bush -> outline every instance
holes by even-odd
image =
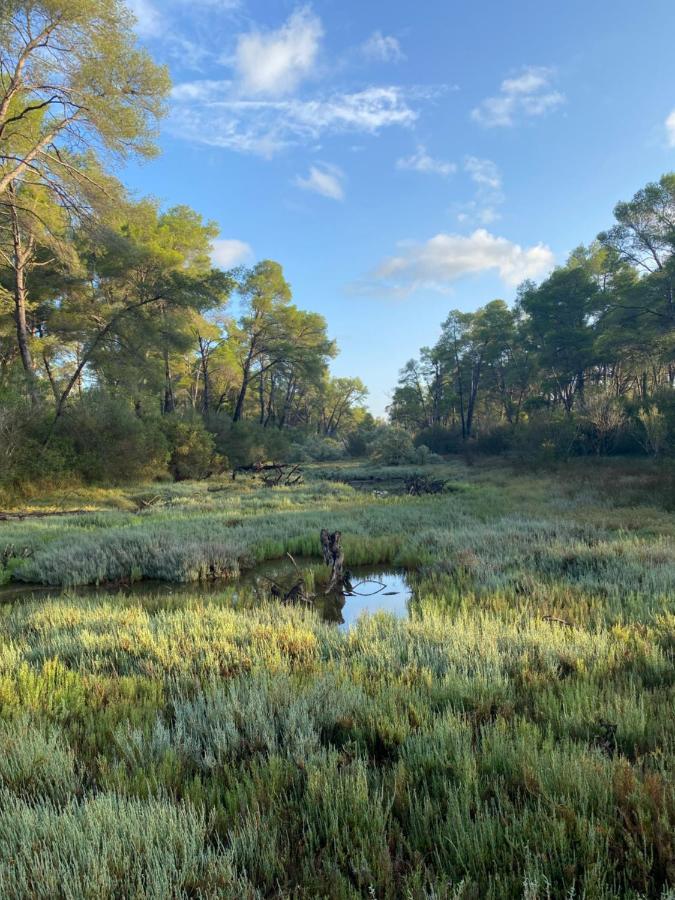
[[[415,447],[413,455],[413,461],[417,464],[422,465],[426,465],[442,461],[439,456],[431,451],[429,447],[423,444],[420,444]]]
[[[305,441],[304,446],[304,450],[310,460],[321,462],[324,461],[335,461],[345,458],[346,454],[344,445],[340,442],[332,438],[317,436],[312,436]]]
[[[575,418],[561,411],[544,411],[535,414],[519,423],[513,430],[511,445],[515,456],[530,463],[552,461],[569,457],[575,450],[579,436],[579,427]]]
[[[381,429],[371,445],[370,455],[373,460],[382,465],[400,465],[415,461],[415,449],[412,438],[409,433],[398,427],[390,426]]]
[[[472,442],[474,451],[479,454],[492,455],[498,455],[506,453],[511,449],[513,429],[512,426],[497,426],[488,431],[479,433]]]
[[[70,406],[59,421],[50,444],[53,466],[58,465],[57,454],[62,457],[64,467],[88,482],[107,482],[117,483],[156,477],[165,473],[169,454],[167,443],[157,417],[139,417],[125,401],[98,391],[91,391]]]
[[[169,470],[176,481],[205,478],[217,471],[221,471],[228,463],[223,457],[215,453],[215,439],[206,429],[200,418],[187,421],[172,415],[162,419],[162,429],[169,446]]]
[[[0,486],[7,487],[27,476],[27,461],[35,459],[38,448],[30,439],[30,408],[10,397],[0,400]]]
[[[229,465],[232,469],[244,466],[249,466],[261,461],[270,460],[281,462],[289,460],[291,453],[291,441],[288,435],[276,428],[266,428],[258,423],[243,421],[233,423],[228,416],[211,416],[207,421],[207,427],[215,442],[215,448],[218,454],[227,459]]]
[[[354,429],[347,434],[345,442],[345,448],[347,455],[353,458],[365,457],[369,454],[370,447],[380,430],[382,426],[377,424],[371,415],[368,414],[364,421],[360,422]]]
[[[415,438],[415,446],[425,445],[434,453],[439,454],[447,454],[462,453],[465,448],[465,443],[462,438],[461,431],[455,428],[447,428],[440,425],[434,425],[419,432]]]

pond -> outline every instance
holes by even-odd
[[[361,615],[384,611],[399,617],[407,617],[412,594],[411,575],[404,571],[378,567],[354,567],[349,574],[349,588],[325,594],[330,570],[313,560],[298,559],[293,564],[290,559],[268,561],[246,571],[235,581],[213,581],[183,584],[146,580],[124,585],[112,585],[63,588],[13,584],[0,588],[0,603],[30,602],[61,597],[107,598],[120,597],[155,609],[180,607],[184,602],[202,599],[235,607],[247,607],[271,598],[273,585],[277,585],[283,595],[302,577],[312,605],[326,621],[348,629]]]

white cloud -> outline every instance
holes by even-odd
[[[322,135],[349,132],[375,134],[384,128],[393,126],[408,127],[417,119],[417,112],[408,104],[409,93],[398,87],[372,87],[350,94],[335,94],[314,99],[254,100],[239,98],[231,82],[202,80],[180,84],[173,89],[174,110],[168,126],[175,134],[203,144],[271,156],[285,147],[319,139]]]
[[[320,166],[311,166],[308,177],[304,178],[297,176],[294,183],[300,188],[314,192],[328,198],[340,201],[344,199],[344,189],[343,184],[344,174],[338,167],[322,163]]]
[[[293,92],[300,82],[311,73],[315,65],[323,32],[321,21],[308,7],[302,7],[294,12],[283,26],[275,31],[264,32],[257,30],[239,36],[234,54],[234,67],[245,91],[252,95],[279,96]]]
[[[383,34],[379,30],[374,32],[362,46],[362,53],[367,59],[380,62],[399,62],[405,59],[405,55],[402,51],[399,42],[395,37]]]
[[[240,240],[234,239],[220,239],[212,241],[212,250],[211,257],[214,265],[226,270],[245,263],[250,262],[253,258],[253,251],[250,245]]]
[[[457,167],[454,163],[438,159],[435,159],[428,154],[424,146],[418,145],[416,152],[409,157],[399,159],[396,164],[397,168],[402,169],[408,169],[424,173],[437,174],[446,177],[452,174],[456,171]]]
[[[374,273],[374,278],[386,290],[401,294],[408,294],[421,288],[447,292],[452,282],[466,276],[495,270],[506,284],[513,287],[525,279],[539,277],[551,270],[554,264],[553,254],[549,247],[541,243],[525,249],[503,237],[497,237],[481,227],[468,236],[441,233],[425,242],[401,242],[399,254],[384,261]]]
[[[505,127],[514,125],[518,118],[539,116],[561,105],[565,100],[564,95],[553,87],[554,70],[546,67],[526,67],[520,75],[502,81],[499,92],[496,96],[487,98],[471,112],[471,118],[487,127]]]
[[[161,15],[159,11],[150,0],[127,0],[127,4],[131,10],[136,19],[136,31],[142,37],[154,37],[158,36],[162,33],[164,23]]]
[[[457,214],[457,220],[463,224],[467,224],[490,225],[501,218],[501,215],[495,206],[486,205],[476,200],[472,200],[462,206]]]
[[[665,123],[669,146],[675,147],[675,108],[669,115],[666,120]]]
[[[469,174],[473,181],[481,187],[496,190],[501,189],[501,176],[497,165],[492,161],[488,159],[483,159],[472,156],[466,156],[464,162],[465,171]]]
[[[460,223],[485,226],[492,224],[500,218],[499,208],[503,203],[505,199],[501,189],[502,185],[501,174],[497,166],[492,160],[470,156],[465,156],[463,163],[463,168],[477,187],[473,199],[456,207],[457,213],[457,218]]]

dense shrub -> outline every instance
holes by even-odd
[[[471,449],[476,453],[488,455],[498,455],[506,453],[512,448],[513,426],[498,426],[485,432],[481,432],[471,441]]]
[[[132,481],[165,475],[170,448],[160,426],[159,417],[139,417],[124,400],[93,390],[71,404],[54,426],[52,408],[45,406],[32,407],[15,403],[0,402],[0,485],[17,487],[52,480],[82,481],[88,483]]]
[[[371,415],[367,415],[358,425],[347,434],[345,441],[345,447],[347,455],[353,458],[368,456],[370,447],[382,427],[375,421]]]
[[[169,471],[176,481],[204,478],[216,471],[223,470],[227,461],[221,456],[215,454],[215,439],[206,429],[201,419],[183,420],[172,415],[162,419],[162,429],[169,446]]]
[[[290,436],[276,428],[266,428],[258,423],[243,421],[233,423],[229,416],[219,415],[210,417],[207,421],[207,427],[214,439],[217,453],[226,459],[232,468],[251,465],[264,460],[285,461],[290,457],[291,440]]]
[[[304,442],[304,449],[305,453],[310,460],[319,462],[326,461],[335,461],[345,458],[346,454],[344,445],[339,441],[333,438],[318,436],[311,436]]]
[[[370,447],[370,457],[380,465],[400,465],[415,461],[415,449],[411,435],[401,428],[390,426],[380,430]]]
[[[72,448],[72,470],[87,482],[117,482],[156,477],[165,473],[169,450],[168,443],[159,425],[158,417],[140,418],[127,402],[99,392],[89,392],[69,408],[56,427],[55,438]]]
[[[464,443],[460,430],[453,428],[447,428],[440,425],[435,425],[430,427],[423,429],[416,435],[414,443],[417,446],[423,445],[428,447],[431,451],[437,454],[444,454],[461,453],[464,448]]]

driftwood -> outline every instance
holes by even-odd
[[[309,604],[314,601],[314,595],[306,593],[306,583],[304,578],[297,565],[295,560],[291,554],[286,554],[291,561],[296,571],[297,577],[296,581],[288,588],[280,584],[267,576],[263,576],[271,584],[270,593],[273,598],[279,600],[283,603],[292,603],[301,602]]]
[[[303,482],[303,474],[300,466],[295,464],[275,463],[266,463],[258,462],[248,466],[241,466],[232,470],[232,481],[236,480],[237,474],[243,472],[250,472],[261,477],[264,485],[268,487],[285,486],[294,486]]]
[[[446,483],[441,480],[433,479],[426,475],[418,474],[409,476],[405,480],[405,487],[407,495],[415,496],[419,496],[427,494],[437,494],[443,492]]]

